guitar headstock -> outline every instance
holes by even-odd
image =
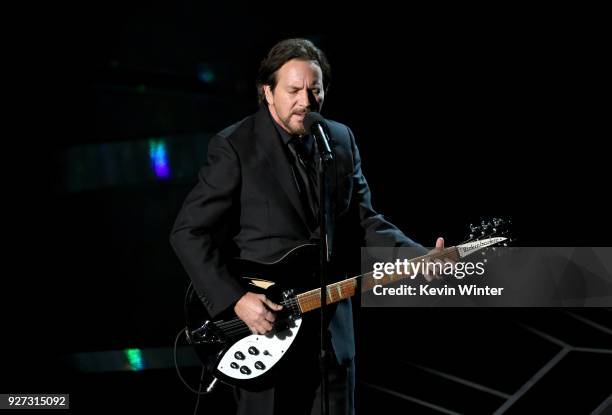
[[[499,255],[498,247],[507,247],[516,240],[510,236],[510,228],[512,223],[511,219],[507,218],[492,217],[490,218],[482,218],[476,223],[470,223],[468,227],[469,231],[465,242],[463,243],[478,241],[491,238],[502,237],[506,239],[497,244],[492,245],[482,249],[479,253],[483,256]]]

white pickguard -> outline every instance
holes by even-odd
[[[300,328],[302,321],[301,317],[293,321],[293,326],[283,331],[271,333],[267,335],[251,335],[244,338],[232,345],[226,352],[218,364],[217,369],[222,373],[232,378],[243,380],[253,379],[265,373],[275,365],[284,355],[288,350],[295,338]],[[252,347],[256,348],[257,354],[253,354],[248,350]],[[242,353],[243,359],[238,359],[235,353]],[[237,367],[232,367],[232,363],[236,363]],[[261,369],[256,367],[263,365]],[[256,362],[262,363],[257,365]]]

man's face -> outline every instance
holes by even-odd
[[[324,98],[322,70],[316,62],[293,59],[284,64],[277,72],[276,77],[277,83],[273,91],[268,84],[264,88],[270,112],[275,121],[291,134],[301,135],[305,134],[303,122],[306,113],[312,111],[320,111]]]

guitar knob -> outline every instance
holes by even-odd
[[[240,366],[235,362],[231,362],[230,367],[234,369],[236,369]]]
[[[256,348],[252,346],[248,349],[249,354],[253,355],[257,355],[259,354],[259,350]]]
[[[260,361],[256,361],[254,364],[255,368],[259,369],[260,370],[261,370],[265,369],[265,365]]]
[[[246,366],[241,366],[240,368],[240,372],[246,375],[251,374],[251,370]]]
[[[242,352],[238,351],[234,353],[234,355],[236,359],[240,360],[244,360],[245,359],[245,355]]]

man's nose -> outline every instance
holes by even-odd
[[[308,108],[312,103],[310,99],[309,92],[310,91],[306,88],[305,88],[300,91],[298,98],[298,103],[300,107]]]

